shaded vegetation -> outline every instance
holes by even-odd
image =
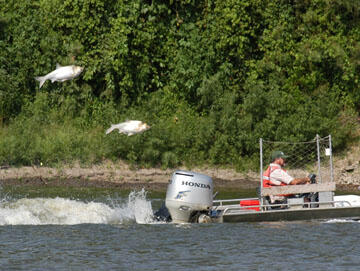
[[[312,140],[317,133],[321,136],[333,135],[335,149],[341,149],[356,136],[354,130],[360,105],[360,2],[348,0],[285,1],[235,0],[208,1],[176,0],[164,1],[76,0],[40,0],[28,1],[0,0],[0,164],[22,165],[39,164],[54,165],[76,161],[95,163],[108,159],[115,160],[120,159],[144,166],[176,167],[181,164],[194,165],[207,164],[232,166],[242,170],[258,167],[258,141],[260,137],[270,140],[301,141]],[[55,69],[56,62],[64,65],[75,64],[85,67],[83,74],[75,80],[62,83],[46,82],[40,92],[34,77],[45,74]],[[153,127],[144,134],[130,137],[113,133],[105,136],[105,128],[127,119],[141,119]]]

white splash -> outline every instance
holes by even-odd
[[[87,223],[96,224],[121,224],[129,222],[143,223],[153,223],[151,202],[146,199],[146,192],[143,190],[139,192],[132,192],[129,194],[128,201],[122,204],[117,204],[112,207],[104,203],[98,202],[85,202],[77,200],[73,200],[64,198],[24,198],[16,200],[4,200],[0,201],[0,225],[45,225],[49,224],[64,225],[70,225]]]
[[[331,219],[324,222],[325,223],[331,223],[329,224],[334,223],[360,223],[360,221],[359,220],[347,219],[343,218],[345,219]]]
[[[153,212],[151,202],[146,199],[146,192],[143,188],[141,191],[134,191],[130,193],[128,198],[128,202],[120,207],[115,208],[116,211],[113,217],[115,223],[120,220],[123,221],[128,221],[135,220],[139,224],[147,224],[155,222],[153,218]]]

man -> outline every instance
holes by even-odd
[[[282,151],[274,151],[271,156],[271,162],[269,166],[263,175],[263,187],[267,187],[283,185],[294,185],[305,184],[310,183],[310,177],[300,178],[294,178],[287,173],[283,168],[285,166],[285,162],[287,157]],[[291,195],[277,195],[275,196],[270,196],[271,203],[275,203],[277,201],[281,202]]]

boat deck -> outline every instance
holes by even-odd
[[[282,221],[312,220],[342,218],[347,218],[356,220],[360,220],[360,206],[355,207],[351,207],[351,204],[345,201],[335,201],[319,203],[320,202],[313,202],[305,203],[300,206],[297,204],[293,205],[289,204],[265,205],[258,205],[241,207],[239,203],[241,200],[257,200],[254,198],[251,199],[218,200],[214,202],[212,211],[218,215],[213,218],[214,222],[259,222]],[[234,202],[239,202],[237,204],[230,204]],[[273,209],[271,208],[278,207],[278,209]],[[258,211],[253,209],[258,208]]]

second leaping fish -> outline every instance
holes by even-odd
[[[112,124],[110,128],[106,130],[106,134],[108,134],[112,132],[113,130],[118,129],[119,131],[119,133],[127,134],[129,136],[146,131],[146,130],[150,129],[150,126],[145,123],[141,121],[135,120],[129,120],[127,121],[122,123],[116,124]]]
[[[58,64],[56,64],[56,69],[53,71],[49,73],[44,76],[35,77],[36,80],[40,82],[39,88],[41,88],[43,84],[44,84],[46,80],[51,80],[52,83],[56,81],[62,82],[73,79],[74,78],[80,75],[80,74],[83,70],[83,67],[72,65],[66,66],[62,66]]]

